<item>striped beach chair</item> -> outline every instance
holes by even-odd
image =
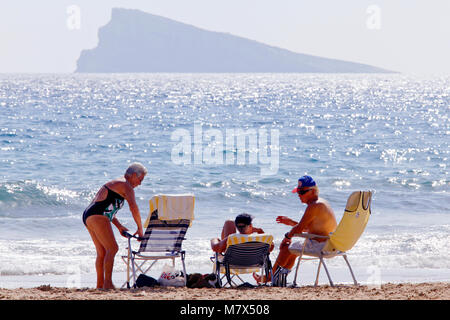
[[[321,265],[324,266],[330,285],[334,286],[333,282],[324,260],[338,256],[342,256],[346,263],[353,279],[354,285],[358,284],[347,257],[347,253],[356,243],[365,229],[371,213],[371,207],[372,191],[355,191],[348,198],[344,214],[340,222],[335,231],[328,236],[321,236],[307,233],[297,234],[293,237],[302,237],[306,239],[302,246],[298,247],[291,244],[289,251],[294,254],[299,256],[294,278],[293,286],[295,287],[299,267],[301,260],[310,260],[319,259],[319,264],[316,275],[315,286],[317,286]],[[315,238],[320,238],[327,239],[322,249],[317,251],[308,251],[308,242]],[[304,258],[308,256],[311,258]],[[285,283],[285,280],[281,283]]]
[[[185,239],[185,235],[193,219],[194,199],[194,195],[171,195],[168,197],[165,195],[159,195],[154,197],[150,201],[150,211],[148,216],[144,225],[145,233],[140,243],[139,249],[136,251],[132,250],[131,236],[128,237],[128,242],[127,255],[122,257],[123,261],[127,264],[127,280],[122,287],[131,288],[131,278],[133,281],[132,286],[136,287],[136,273],[147,274],[158,261],[168,259],[172,260],[172,266],[175,266],[175,259],[180,257],[185,279],[186,281],[185,252],[182,248],[182,243]],[[171,215],[161,219],[161,217],[166,209],[170,209]],[[178,219],[173,219],[175,214]]]
[[[241,282],[245,281],[238,275],[255,272],[259,272],[266,275],[266,279],[271,273],[272,268],[269,256],[270,252],[269,251],[273,241],[273,236],[266,234],[253,234],[249,235],[237,234],[233,234],[228,236],[226,251],[223,255],[219,253],[215,254],[214,272],[218,281],[220,286],[222,287],[222,281],[226,276],[227,283],[230,287],[238,285],[232,280],[237,277]]]

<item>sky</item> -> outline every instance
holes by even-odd
[[[228,33],[300,53],[367,64],[408,74],[436,74],[450,75],[450,0],[342,0],[155,0],[2,0],[0,4],[0,73],[72,73],[76,68],[76,62],[82,50],[96,47],[98,40],[98,29],[108,23],[111,17],[111,9],[115,7],[138,9],[153,14],[162,16],[208,30]]]

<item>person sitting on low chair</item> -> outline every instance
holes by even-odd
[[[235,221],[229,220],[225,221],[223,228],[222,227],[221,239],[215,238],[211,240],[211,247],[213,251],[221,253],[225,252],[227,245],[228,235],[235,234],[237,230],[241,234],[245,234],[249,235],[255,233],[262,234],[265,232],[260,228],[254,227],[252,224],[253,217],[247,213],[243,213],[236,216]],[[269,251],[272,251],[274,247],[273,243]]]
[[[300,221],[297,222],[285,216],[278,216],[275,220],[279,223],[294,227],[290,231],[286,233],[280,245],[279,255],[273,266],[273,275],[279,267],[290,270],[294,266],[297,255],[292,254],[289,250],[291,243],[291,239],[293,235],[305,232],[323,236],[327,236],[336,229],[337,224],[334,212],[326,200],[319,198],[319,190],[313,178],[309,176],[302,176],[298,181],[297,187],[292,190],[292,193],[297,193],[301,202],[306,204],[307,207]],[[307,239],[305,250],[314,252],[322,250],[327,239],[317,238],[310,240]],[[256,281],[261,283],[261,275],[253,274]],[[298,241],[291,244],[294,246],[303,246],[303,242]]]

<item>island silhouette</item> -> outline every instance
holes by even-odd
[[[210,31],[163,17],[133,9],[113,8],[111,19],[107,24],[99,29],[98,35],[99,39],[97,47],[82,51],[77,62],[76,72],[83,73],[145,73],[164,72],[191,73],[256,73],[260,72],[275,73],[387,73],[391,71],[364,64],[320,57],[294,52],[230,34]]]

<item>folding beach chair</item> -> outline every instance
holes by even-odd
[[[238,278],[241,282],[245,282],[238,274],[243,274],[261,271],[261,274],[265,274],[266,278],[270,278],[272,266],[269,256],[270,252],[269,251],[273,241],[273,236],[266,234],[253,234],[249,235],[237,234],[228,235],[227,246],[225,254],[216,253],[215,256],[214,272],[220,286],[222,287],[222,281],[225,276],[227,280],[227,283],[230,287],[238,285],[233,280],[233,278]],[[220,273],[224,274],[222,277]]]
[[[173,267],[175,264],[175,258],[181,259],[185,279],[186,281],[185,253],[182,249],[182,243],[185,238],[185,235],[194,218],[194,195],[157,195],[150,200],[150,211],[144,226],[145,230],[145,234],[140,243],[139,249],[136,251],[132,250],[131,236],[128,236],[128,252],[126,256],[122,256],[122,260],[127,264],[127,280],[122,287],[130,288],[130,279],[134,280],[132,286],[136,287],[136,273],[138,271],[145,275],[159,260],[171,259]],[[151,264],[144,269],[144,265],[151,260]]]
[[[366,226],[371,213],[371,205],[372,191],[355,191],[349,197],[346,206],[344,214],[340,222],[335,231],[328,236],[321,236],[305,233],[293,235],[296,237],[307,238],[301,247],[294,247],[292,244],[289,248],[290,252],[299,256],[294,278],[293,286],[296,286],[297,275],[301,260],[311,260],[320,259],[315,282],[315,286],[317,286],[321,265],[323,264],[331,286],[335,286],[334,285],[324,260],[338,256],[342,256],[346,263],[353,279],[354,285],[358,284],[347,257],[347,251],[351,249],[357,242],[364,230]],[[307,241],[316,238],[327,239],[323,249],[315,251],[308,251],[308,246]],[[282,273],[284,279],[280,279],[282,287],[286,285],[286,273]],[[308,256],[313,258],[306,258],[303,256]]]

